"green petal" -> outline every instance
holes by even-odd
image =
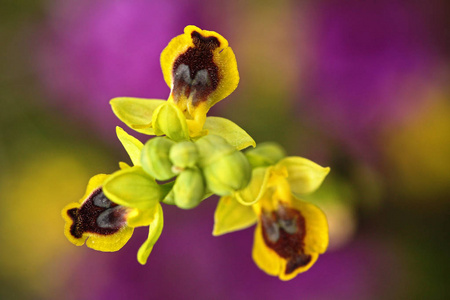
[[[140,165],[140,160],[141,150],[143,147],[143,145],[139,140],[125,132],[123,129],[118,126],[116,128],[116,133],[120,141],[130,157],[131,160],[134,165]]]
[[[151,208],[155,205],[165,196],[162,190],[153,178],[152,178],[143,171],[141,167],[137,166],[121,170],[114,173],[104,182],[103,190],[106,196],[114,203],[128,207],[140,209],[147,209]]]
[[[291,189],[294,194],[299,195],[308,194],[314,192],[321,184],[330,170],[330,167],[325,168],[307,159],[300,157],[286,157],[280,161],[277,165],[277,167],[285,167],[288,173],[288,179]]]
[[[153,119],[152,124],[154,131],[156,135],[164,135],[164,134],[174,141],[181,141],[189,139],[189,132],[187,123],[186,118],[181,110],[174,104],[169,102],[165,102],[164,104],[160,106],[154,111],[152,119]]]
[[[133,129],[141,133],[151,135],[155,135],[153,128],[151,128],[152,116],[156,108],[167,101],[163,100],[151,99],[134,98],[126,97],[118,97],[120,98],[115,98],[110,101],[111,106],[114,113],[118,118],[128,126]]]
[[[241,150],[251,146],[255,147],[256,144],[252,137],[243,129],[233,122],[227,119],[219,117],[207,117],[205,123],[203,127],[204,130],[208,130],[208,134],[218,135],[224,138],[230,145],[234,146],[237,150]]]
[[[259,201],[264,194],[266,190],[267,185],[272,169],[271,167],[267,168],[259,168],[253,169],[252,173],[252,177],[250,182],[246,188],[235,193],[235,197],[238,202],[243,205],[252,205]]]
[[[160,204],[158,204],[152,222],[150,223],[149,230],[148,238],[147,239],[138,250],[137,259],[140,264],[145,265],[154,245],[159,238],[161,234],[164,225],[163,214],[162,208]]]
[[[215,222],[214,224],[213,235],[216,236],[235,231],[247,228],[251,226],[256,223],[257,219],[256,215],[253,210],[250,206],[244,206],[237,202],[233,197],[229,196],[225,196],[220,199],[217,207],[215,213],[214,218]]]
[[[247,150],[245,154],[253,168],[260,167],[265,167],[269,166],[274,165],[279,161],[286,156],[284,149],[278,144],[273,142],[267,142],[265,143],[259,143],[256,148]]]

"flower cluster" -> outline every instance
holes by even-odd
[[[144,265],[163,229],[163,213],[161,203],[191,210],[212,195],[221,196],[215,214],[214,235],[219,235],[256,225],[253,252],[254,262],[268,274],[287,280],[310,268],[328,246],[328,227],[326,218],[320,209],[310,203],[300,200],[301,196],[312,192],[320,186],[329,170],[301,157],[287,157],[281,147],[272,143],[257,144],[244,130],[230,120],[224,118],[207,116],[209,109],[216,103],[228,96],[237,86],[239,78],[235,56],[227,41],[215,32],[202,30],[194,26],[187,26],[183,34],[174,38],[161,54],[161,64],[165,81],[171,89],[168,100],[129,98],[116,98],[111,100],[112,109],[118,118],[134,131],[155,136],[144,144],[117,126],[117,136],[130,157],[133,166],[120,162],[120,170],[110,174],[95,175],[89,182],[86,193],[79,202],[67,205],[61,213],[66,222],[64,235],[74,244],[79,246],[84,244],[93,249],[101,251],[116,251],[125,245],[137,226],[149,226],[148,238],[138,251],[137,260]],[[250,147],[254,148],[244,152],[240,150]]]

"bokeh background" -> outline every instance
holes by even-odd
[[[450,6],[447,0],[303,1],[126,0],[18,0],[2,2],[0,13],[0,168],[0,299],[444,299],[449,297],[448,282],[449,266],[450,124]],[[108,102],[112,97],[125,96],[165,99],[169,92],[159,67],[159,54],[172,37],[182,33],[184,26],[190,24],[219,32],[227,38],[237,57],[241,80],[236,92],[213,108],[211,114],[229,118],[244,128],[259,142],[274,140],[285,146],[289,154],[304,156],[332,169],[322,188],[309,198],[325,211],[330,222],[331,246],[311,270],[288,282],[267,276],[251,260],[253,228],[216,238],[211,236],[216,199],[207,200],[193,211],[182,211],[164,205],[165,228],[145,267],[136,262],[137,249],[146,237],[146,229],[138,229],[128,244],[118,253],[102,253],[70,244],[63,235],[63,222],[59,210],[68,203],[79,200],[91,175],[116,171],[118,160],[129,161],[115,136],[115,125],[121,125],[112,113]]]

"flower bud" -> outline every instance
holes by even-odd
[[[203,171],[206,183],[208,188],[217,195],[224,196],[228,195],[247,186],[251,177],[251,167],[245,155],[226,142],[226,140],[219,136],[213,135],[208,135],[196,141],[200,156],[199,163]]]
[[[177,178],[175,184],[173,188],[173,196],[175,204],[180,208],[185,209],[190,209],[196,207],[201,201],[204,195],[205,191],[205,187],[203,177],[200,170],[195,168],[187,169],[180,173]]]
[[[188,141],[183,141],[185,142],[180,142],[174,145],[170,150],[169,156],[174,166],[184,169],[184,168],[193,167],[197,163],[199,156],[198,150],[196,145],[192,142]]]
[[[149,174],[158,180],[167,180],[175,176],[172,170],[172,163],[169,158],[169,153],[171,148],[175,143],[169,139],[164,137],[155,137],[147,142],[144,146],[141,153],[141,164],[143,169]]]

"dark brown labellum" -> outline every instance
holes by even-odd
[[[74,208],[67,211],[68,216],[74,221],[70,229],[70,234],[76,238],[81,238],[84,232],[88,232],[103,235],[110,235],[115,233],[126,225],[126,209],[110,201],[104,194],[101,188],[97,188],[82,205],[80,208]]]
[[[205,37],[195,31],[190,35],[195,46],[189,48],[174,61],[172,72],[174,81],[172,95],[176,103],[183,94],[187,98],[192,97],[192,104],[195,106],[202,102],[206,101],[209,94],[216,90],[220,80],[218,67],[213,60],[213,51],[220,46],[219,40],[215,37]]]

